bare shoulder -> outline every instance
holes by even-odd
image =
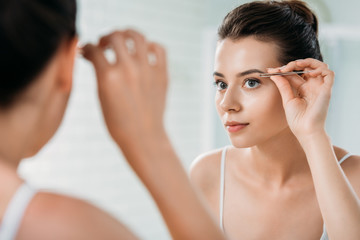
[[[204,153],[197,157],[193,162],[190,167],[190,178],[192,183],[202,191],[206,193],[206,192],[211,191],[217,188],[220,180],[220,170],[221,154],[223,149],[217,149]]]
[[[342,163],[341,164],[342,169],[357,193],[360,197],[360,156],[358,155],[351,155]],[[343,158],[349,152],[341,148],[334,146],[334,150],[337,158],[339,160]]]
[[[58,194],[41,192],[35,195],[27,209],[18,233],[17,239],[35,239],[39,240],[44,239],[70,239],[68,240],[77,239],[136,239],[134,235],[123,225],[118,221],[102,210],[85,201],[75,198]]]

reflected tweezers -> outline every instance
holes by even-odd
[[[307,71],[294,71],[290,72],[278,73],[262,73],[261,72],[260,77],[264,77],[279,76],[290,75],[299,74],[303,74],[308,73],[313,71],[309,70]]]

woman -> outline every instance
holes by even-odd
[[[231,146],[209,152],[198,157],[191,167],[191,180],[201,191],[219,220],[220,226],[231,239],[360,239],[360,156],[350,156],[346,150],[333,146],[325,131],[325,121],[335,74],[322,61],[317,35],[318,26],[316,17],[303,1],[262,1],[248,3],[240,6],[228,13],[218,31],[219,35],[215,59],[214,81],[217,90],[215,100],[217,111],[231,141]],[[261,73],[284,73],[293,71],[306,71],[302,74],[266,77]]]
[[[0,240],[19,239],[136,239],[136,236],[119,222],[103,211],[81,200],[61,195],[37,191],[25,183],[16,173],[16,169],[22,158],[35,155],[53,135],[59,126],[64,114],[71,89],[74,58],[78,43],[75,26],[76,5],[74,0],[21,0],[17,1],[7,0],[0,3],[0,66],[1,70],[0,91],[0,188]],[[193,190],[185,172],[171,146],[163,126],[163,115],[167,80],[165,52],[158,44],[150,43],[140,34],[131,30],[116,32],[101,38],[98,45],[86,45],[83,49],[84,56],[94,64],[97,76],[99,95],[104,116],[110,134],[126,156],[130,164],[148,188],[156,202],[174,239],[223,239],[221,232]],[[104,49],[112,48],[117,57],[117,61],[111,64],[104,58]],[[128,50],[125,43],[128,38],[135,42],[135,52]],[[149,54],[153,56],[151,62],[147,61]],[[159,88],[152,88],[153,84],[158,84]],[[190,220],[189,214],[195,214]],[[168,172],[160,171],[165,168]]]

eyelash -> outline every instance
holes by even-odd
[[[224,82],[220,80],[215,80],[214,84],[213,82],[214,86],[214,88],[215,86],[217,90],[220,91],[226,89],[224,88],[220,88],[219,84],[220,85],[222,83],[226,84],[226,88],[227,86],[228,85]]]
[[[227,87],[227,83],[223,82],[225,81],[219,80],[215,80],[214,85],[217,89],[219,91],[226,89]],[[248,78],[243,81],[243,86],[245,86],[249,81],[253,81],[260,85],[261,83],[261,81],[255,78]],[[259,87],[257,86],[255,87],[246,87],[244,88],[251,89],[255,89]],[[225,88],[221,88],[220,85],[222,83],[224,83],[226,86]]]

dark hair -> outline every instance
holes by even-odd
[[[218,33],[220,40],[227,38],[234,40],[249,36],[254,36],[257,40],[274,42],[280,48],[278,59],[283,65],[297,59],[314,58],[322,61],[322,57],[317,36],[318,36],[318,22],[315,15],[304,2],[297,0],[289,0],[287,1],[257,1],[244,4],[236,8],[227,14],[219,28]]]
[[[12,103],[16,95],[26,88],[30,83],[41,71],[56,51],[65,38],[73,38],[76,34],[75,20],[76,22],[76,5],[75,0],[1,0],[0,7],[0,92],[0,107],[7,107]]]

